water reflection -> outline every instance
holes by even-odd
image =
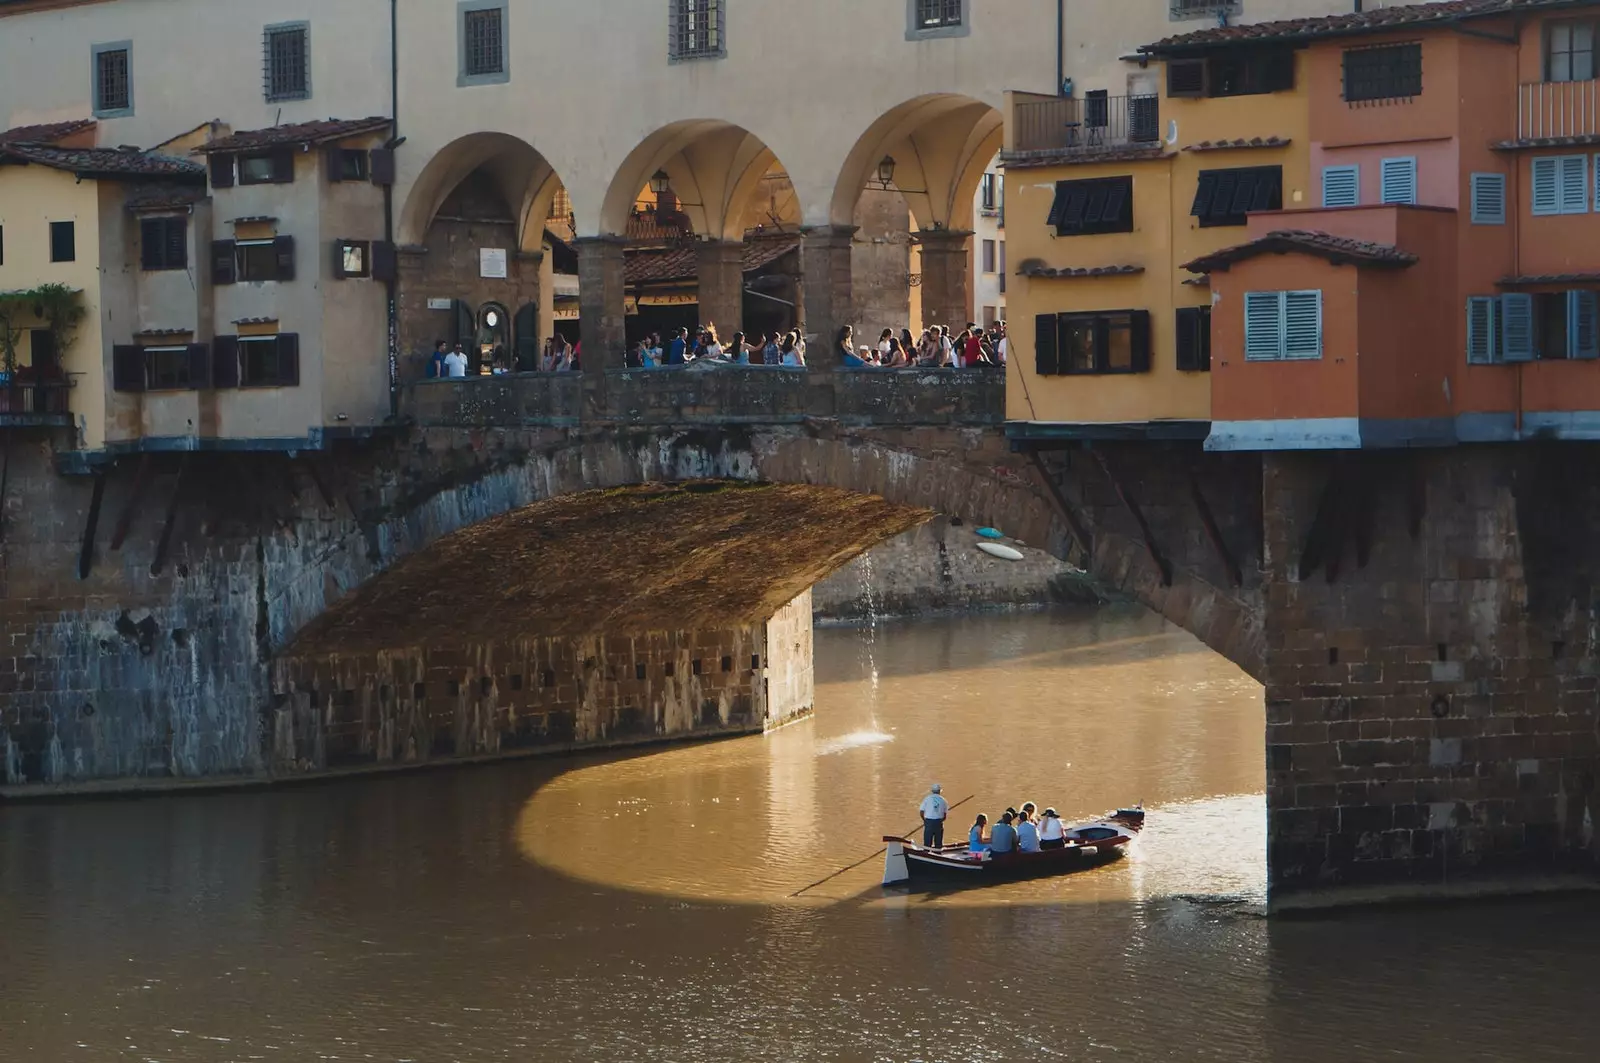
[[[1600,1025],[1589,1002],[1600,922],[1592,900],[1371,912],[1312,922],[1270,923],[1262,918],[1260,690],[1150,617],[1122,615],[984,618],[877,630],[875,691],[855,631],[823,631],[819,717],[768,737],[610,759],[532,762],[268,793],[0,809],[0,1061],[458,1060],[789,1061],[1224,1060],[1238,1062],[1590,1060]],[[883,894],[874,863],[795,900],[788,893],[869,849],[882,829],[910,827],[921,788],[933,777],[991,807],[1029,796],[1083,813],[1143,795],[1154,806],[1147,834],[1127,861],[1088,875],[962,895]]]

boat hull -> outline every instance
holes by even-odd
[[[1065,847],[1004,854],[970,853],[963,845],[933,849],[907,842],[902,838],[886,837],[884,886],[934,881],[975,885],[1065,874],[1096,867],[1120,858],[1143,824],[1143,810],[1121,810],[1101,820],[1068,828]]]

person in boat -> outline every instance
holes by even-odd
[[[976,853],[987,851],[988,847],[984,838],[984,829],[988,822],[986,814],[978,813],[975,822],[969,833],[969,851]]]
[[[991,830],[988,847],[991,854],[998,855],[1008,854],[1014,852],[1017,846],[1017,831],[1012,825],[1015,818],[1014,813],[1009,810],[1001,816],[1000,822],[994,825]]]
[[[919,808],[924,827],[923,846],[929,848],[940,848],[943,844],[943,836],[944,822],[948,812],[948,802],[942,797],[940,784],[936,783],[931,786],[930,793],[924,798]]]
[[[1018,851],[1031,853],[1040,851],[1040,836],[1038,828],[1029,816],[1028,808],[1025,804],[1023,818],[1016,824],[1017,840]]]
[[[1037,807],[1035,803],[1031,801],[1026,801],[1021,807],[1021,818],[1037,826],[1038,821],[1037,816]]]
[[[1048,807],[1044,812],[1040,827],[1040,848],[1043,850],[1064,848],[1066,844],[1064,826],[1056,810]]]

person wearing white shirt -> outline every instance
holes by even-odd
[[[457,344],[453,350],[444,357],[447,378],[465,378],[468,361],[461,344]]]
[[[1044,812],[1042,822],[1039,831],[1040,849],[1056,849],[1065,847],[1065,828],[1056,810],[1048,807]]]
[[[943,844],[943,832],[945,819],[948,813],[948,802],[942,797],[940,784],[935,783],[918,808],[924,824],[923,845],[928,848],[940,848]]]

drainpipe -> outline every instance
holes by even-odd
[[[387,307],[389,400],[391,421],[399,414],[397,281],[398,268],[385,283]],[[398,107],[398,57],[397,0],[389,0],[390,14],[391,113],[391,137],[388,146],[392,151],[400,139]],[[393,182],[383,186],[385,241],[393,249],[395,236],[394,221]]]
[[[1063,94],[1065,73],[1064,68],[1064,20],[1065,0],[1058,0],[1057,25],[1057,55],[1055,89],[1058,96]]]

